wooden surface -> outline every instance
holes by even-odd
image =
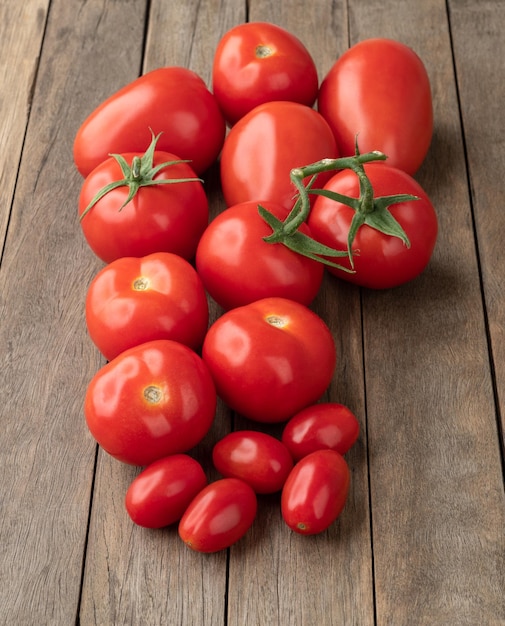
[[[2,253],[0,276],[0,625],[113,625],[466,626],[505,625],[505,507],[503,473],[503,408],[505,401],[505,147],[504,101],[505,5],[501,0],[311,0],[249,0],[86,0],[4,0],[0,7],[0,230]],[[328,321],[338,346],[339,364],[327,398],[349,405],[362,423],[359,442],[347,456],[353,477],[349,501],[340,519],[325,534],[307,539],[294,535],[282,524],[276,497],[263,498],[251,533],[227,552],[211,555],[194,554],[180,542],[175,528],[150,532],[133,526],[123,508],[124,490],[138,470],[111,460],[96,447],[84,424],[82,405],[86,384],[103,362],[86,334],[83,310],[86,287],[101,265],[85,245],[75,211],[81,180],[72,163],[72,139],[85,116],[108,95],[143,72],[162,65],[184,65],[198,72],[209,83],[212,54],[222,33],[246,19],[273,21],[299,35],[314,56],[321,76],[350,44],[372,36],[394,37],[412,46],[427,65],[433,91],[436,133],[427,159],[417,177],[432,199],[440,219],[440,237],[429,269],[412,284],[387,292],[366,291],[328,278],[313,308]],[[229,414],[220,405],[213,430],[195,453],[206,462],[213,442],[230,427]],[[215,167],[205,177],[214,214],[223,208]]]

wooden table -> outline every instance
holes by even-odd
[[[415,626],[505,625],[505,506],[503,476],[503,404],[505,400],[505,127],[504,118],[505,4],[500,0],[313,0],[309,2],[272,0],[121,0],[3,0],[0,10],[0,233],[3,248],[0,276],[1,468],[0,553],[0,623],[7,625],[149,625]],[[221,34],[246,19],[273,21],[299,35],[314,56],[321,76],[350,44],[374,36],[394,37],[412,46],[428,66],[434,100],[435,134],[428,158],[417,176],[437,207],[440,223],[439,239],[430,267],[413,283],[385,292],[368,291],[328,278],[313,308],[329,322],[337,344],[340,363],[326,398],[349,405],[361,422],[361,437],[347,457],[353,475],[350,496],[342,517],[324,534],[307,539],[293,534],[281,521],[277,497],[261,498],[257,521],[247,536],[228,551],[208,556],[191,552],[179,539],[175,528],[151,532],[134,526],[124,512],[123,493],[139,469],[119,464],[98,449],[86,428],[82,407],[87,382],[104,362],[87,336],[83,312],[86,287],[101,265],[86,246],[77,221],[76,205],[81,179],[72,162],[72,140],[81,122],[106,96],[147,70],[164,65],[184,65],[196,71],[210,84],[211,58]],[[229,429],[229,414],[220,405],[213,430],[194,454],[207,461],[214,440]],[[216,167],[205,176],[213,213],[223,209]]]

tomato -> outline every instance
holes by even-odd
[[[125,507],[132,521],[138,525],[148,528],[159,528],[170,525],[180,520],[183,514],[193,499],[207,484],[207,479],[204,470],[198,461],[185,454],[175,454],[155,461],[146,467],[131,483],[126,493],[125,500]]]
[[[255,492],[248,484],[238,478],[223,478],[208,485],[195,497],[186,510],[179,523],[179,537],[193,550],[207,553],[214,552],[227,548],[238,541],[253,524],[257,510],[257,500]]]
[[[274,493],[281,490],[287,477],[293,466],[293,460],[289,451],[283,443],[274,437],[266,433],[249,430],[231,432],[216,443],[212,452],[213,463],[219,473],[226,477],[233,477],[242,479],[250,485],[256,493],[261,494]]]
[[[282,435],[282,440],[296,462],[310,453],[322,449],[331,449],[343,455],[353,446],[359,436],[359,423],[353,413],[343,404],[327,402],[313,405],[304,409],[291,418],[285,426]]]
[[[285,483],[281,496],[281,513],[286,524],[295,532],[307,535],[320,533],[328,528],[337,518],[344,508],[348,494],[350,482],[350,473],[346,462],[342,456],[333,450],[319,450],[309,454],[296,463]]]
[[[122,257],[105,266],[95,277],[89,287],[86,299],[86,321],[90,337],[101,352],[109,361],[128,348],[156,339],[171,339],[184,344],[195,350],[200,349],[208,327],[208,303],[203,283],[191,264],[179,256],[169,253],[160,252],[140,258],[132,257]]]
[[[221,157],[221,183],[227,207],[247,201],[270,201],[278,203],[291,210],[294,203],[295,188],[290,179],[291,168],[303,166],[327,158],[334,158],[338,156],[335,140],[329,125],[319,113],[308,106],[292,102],[268,102],[253,109],[233,126],[227,135]],[[319,175],[316,186],[322,186],[332,174],[325,173]]]
[[[404,230],[410,242],[409,247],[398,237],[385,234],[365,223],[357,231],[353,247],[358,253],[353,255],[355,273],[350,273],[331,267],[327,268],[331,273],[350,282],[369,288],[384,289],[400,285],[416,277],[424,270],[430,259],[437,239],[438,223],[435,211],[428,196],[418,183],[406,173],[382,162],[365,165],[365,171],[372,185],[375,197],[407,193],[420,198],[391,205],[388,210]],[[314,204],[308,219],[308,224],[314,238],[327,246],[345,251],[350,226],[355,213],[354,209],[321,195]],[[349,170],[343,170],[334,175],[324,188],[356,198],[360,195],[358,177]],[[341,257],[338,262],[345,267],[351,268],[348,257]]]
[[[226,125],[216,100],[200,76],[186,68],[173,66],[159,68],[149,72],[125,86],[102,102],[81,125],[74,140],[74,161],[80,173],[85,177],[112,153],[142,152],[149,143],[151,129],[156,134],[163,132],[158,149],[179,155],[181,159],[189,159],[193,170],[200,174],[204,171],[217,159],[224,140]]]
[[[227,32],[218,43],[213,62],[212,74],[213,92],[228,123],[233,124],[255,107],[269,101],[291,101],[313,106],[318,92],[318,76],[315,64],[308,50],[298,38],[286,30],[274,24],[265,22],[249,22],[236,26]]]
[[[318,293],[322,280],[324,270],[322,264],[299,254],[289,249],[281,243],[268,243],[262,240],[273,231],[259,215],[257,202],[249,202],[230,207],[217,216],[209,225],[201,237],[196,254],[196,267],[208,292],[219,305],[226,309],[230,309],[267,297],[277,296],[291,299],[306,305],[310,304]],[[274,203],[264,202],[263,206],[283,221],[288,216],[288,210]],[[300,231],[310,235],[308,227],[304,224]]]
[[[284,421],[303,408],[317,401],[327,388],[332,379],[336,362],[336,350],[332,335],[328,327],[320,317],[302,304],[283,298],[266,298],[226,312],[211,325],[204,340],[202,351],[202,356],[212,375],[219,395],[229,407],[245,417],[264,423],[275,423]]]
[[[336,137],[338,149],[343,156],[354,155],[356,135],[362,153],[377,150],[384,152],[389,158],[389,164],[412,174],[416,172],[427,154],[433,134],[433,109],[429,78],[423,62],[411,48],[397,41],[380,38],[365,40],[351,47],[335,63],[321,83],[318,98],[318,110],[329,123]]]
[[[86,421],[92,435],[105,451],[122,462],[134,465],[146,465],[160,458],[173,454],[186,452],[200,442],[212,425],[216,404],[216,392],[208,369],[200,357],[188,347],[171,340],[155,340],[126,350],[99,370],[92,379],[87,388],[84,407]]]

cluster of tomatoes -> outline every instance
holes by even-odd
[[[363,41],[342,55],[319,86],[317,70],[309,52],[293,34],[269,23],[246,23],[226,32],[214,54],[212,92],[196,73],[181,67],[164,67],[145,74],[108,98],[84,121],[74,140],[74,160],[84,179],[79,199],[80,224],[91,249],[106,264],[91,281],[86,300],[86,321],[90,337],[108,361],[89,382],[84,401],[88,429],[104,450],[121,462],[144,467],[126,492],[126,509],[135,523],[152,528],[178,523],[180,537],[195,550],[210,552],[226,548],[243,536],[255,519],[258,494],[280,492],[283,519],[296,532],[310,534],[324,531],[342,512],[349,488],[349,469],[343,457],[359,436],[358,422],[347,406],[320,401],[335,372],[336,352],[331,330],[309,307],[320,287],[325,267],[336,275],[366,287],[387,288],[409,281],[425,269],[435,245],[438,220],[428,197],[412,176],[427,154],[433,126],[430,86],[425,68],[413,51],[399,42],[382,39]],[[258,425],[258,429],[233,431],[215,444],[211,458],[222,478],[208,483],[205,470],[190,452],[208,434],[215,417],[218,396],[229,408]],[[218,160],[226,209],[209,223],[208,199],[201,176]],[[209,327],[208,296],[225,310]],[[280,439],[267,433],[261,424],[285,424]]]

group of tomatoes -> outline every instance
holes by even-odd
[[[88,429],[104,450],[121,462],[144,467],[126,492],[125,506],[134,523],[152,528],[178,523],[179,535],[191,548],[208,553],[226,548],[243,536],[255,519],[258,494],[281,492],[281,513],[290,528],[305,535],[324,531],[342,512],[349,488],[349,469],[343,456],[359,437],[358,420],[345,405],[320,401],[335,373],[336,351],[332,333],[324,321],[309,308],[320,287],[325,267],[336,275],[366,287],[388,288],[415,278],[428,264],[437,237],[437,218],[427,195],[412,177],[428,152],[433,126],[430,84],[422,61],[405,44],[385,39],[364,40],[339,58],[320,85],[312,56],[296,36],[270,23],[244,23],[230,30],[219,42],[213,61],[212,92],[197,74],[182,67],[164,67],[145,74],[108,98],[83,122],[74,141],[74,160],[84,179],[79,198],[80,224],[90,248],[105,264],[90,283],[86,300],[86,322],[90,337],[108,361],[89,382],[84,405]],[[259,427],[231,432],[213,446],[212,462],[223,478],[208,483],[206,471],[190,452],[209,432],[215,417],[218,396],[230,409]],[[217,161],[226,208],[209,223],[209,207],[202,176]],[[208,296],[224,310],[209,327]],[[283,424],[282,437],[269,435],[260,425]]]

